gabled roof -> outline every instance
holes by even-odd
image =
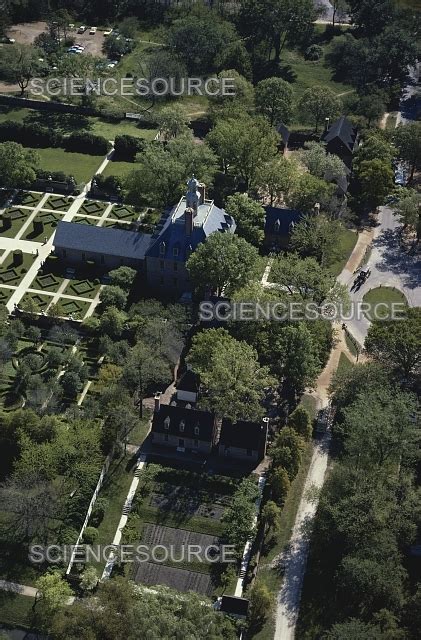
[[[240,597],[223,595],[221,600],[221,604],[220,611],[221,611],[227,614],[235,615],[245,617],[247,616],[249,605],[249,600]]]
[[[173,209],[164,213],[153,235],[150,247],[146,256],[163,258],[183,262],[187,260],[191,252],[195,250],[199,244],[216,231],[234,233],[236,228],[234,219],[223,210],[215,206],[212,200],[207,200],[198,206],[198,212],[194,219],[193,233],[189,236],[186,232],[184,215],[186,207],[186,200],[184,196]],[[161,243],[165,243],[164,252],[160,252]],[[174,256],[174,249],[178,250]]]
[[[180,390],[190,392],[197,393],[199,389],[199,379],[196,373],[192,369],[188,369],[183,375],[177,385],[177,390]]]
[[[154,413],[152,424],[152,432],[166,433],[181,438],[188,438],[197,439],[203,441],[212,442],[215,420],[214,414],[206,411],[197,410],[192,408],[161,404],[159,410]],[[167,423],[168,429],[164,428]],[[196,431],[197,427],[199,430],[198,434]]]
[[[267,435],[267,425],[265,422],[259,423],[244,421],[239,421],[233,423],[225,417],[222,421],[219,444],[228,447],[234,447],[244,449],[257,450],[262,458],[264,454]]]
[[[337,139],[343,144],[350,153],[352,153],[354,149],[357,137],[357,130],[345,116],[342,116],[334,122],[322,136],[322,139],[327,145]]]
[[[143,259],[151,240],[151,235],[141,233],[133,231],[79,224],[77,223],[60,221],[57,226],[53,243],[56,248],[89,252],[126,258],[139,259]]]
[[[264,230],[266,235],[267,234],[289,235],[291,231],[291,224],[297,224],[303,216],[303,213],[297,210],[285,208],[271,207],[269,206],[264,208],[266,213]]]

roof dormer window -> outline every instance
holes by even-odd
[[[197,425],[194,429],[194,433],[195,435],[199,435],[200,431],[199,425],[198,427]]]
[[[164,429],[167,430],[169,429],[170,421],[170,420],[169,416],[167,416],[164,421]]]
[[[179,255],[179,249],[178,247],[174,247],[173,250],[173,255],[174,257],[178,257]]]
[[[180,432],[184,432],[185,426],[185,421],[183,420],[181,420],[179,426]]]
[[[165,253],[166,247],[165,242],[161,242],[160,245],[160,255],[165,255]]]

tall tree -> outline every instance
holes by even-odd
[[[264,233],[265,211],[261,204],[251,198],[246,194],[237,193],[228,197],[226,202],[225,209],[228,214],[233,217],[236,223],[236,233],[254,246],[258,247],[263,243]]]
[[[203,289],[207,287],[218,295],[230,295],[249,281],[256,272],[258,261],[258,251],[244,239],[229,233],[214,233],[191,254],[186,265],[195,288]]]
[[[256,106],[258,111],[268,119],[271,125],[279,124],[282,122],[286,124],[289,122],[292,114],[293,90],[290,84],[281,78],[273,77],[260,81],[256,88]]]
[[[299,101],[298,106],[301,111],[305,114],[314,125],[316,133],[320,124],[327,118],[332,118],[338,116],[342,108],[342,101],[333,91],[326,87],[320,86],[314,86],[305,91]]]
[[[397,128],[394,134],[394,142],[398,150],[399,156],[404,162],[408,163],[410,170],[409,182],[412,182],[416,170],[421,169],[421,122],[415,122],[409,124],[401,125]]]
[[[9,188],[27,188],[35,179],[36,175],[34,169],[39,162],[39,157],[37,153],[31,150],[24,149],[20,144],[13,142],[0,143],[0,185]]]

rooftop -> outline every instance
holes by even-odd
[[[246,449],[258,450],[262,458],[264,453],[267,435],[267,425],[265,422],[259,423],[244,421],[239,421],[233,423],[225,417],[222,421],[220,438],[219,443],[227,447],[232,447]]]
[[[141,233],[133,231],[87,225],[82,226],[78,223],[60,221],[57,226],[54,241],[54,247],[89,252],[134,259],[143,259],[151,240],[151,235]]]
[[[152,432],[167,433],[182,438],[191,438],[205,441],[212,442],[215,419],[214,413],[178,406],[161,404],[159,410],[154,412],[152,424]]]

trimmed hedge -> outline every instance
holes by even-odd
[[[75,132],[64,140],[64,146],[67,150],[82,153],[86,153],[96,155],[106,155],[111,148],[110,142],[104,136],[98,136],[88,132]]]
[[[0,124],[0,142],[10,141],[17,142],[25,146],[44,148],[61,146],[63,142],[63,136],[60,134],[46,127],[39,124],[26,124],[9,120]]]
[[[115,155],[121,158],[130,160],[134,160],[136,154],[144,150],[146,145],[146,143],[144,139],[129,135],[125,134],[121,135],[116,135],[114,145],[115,151]]]

